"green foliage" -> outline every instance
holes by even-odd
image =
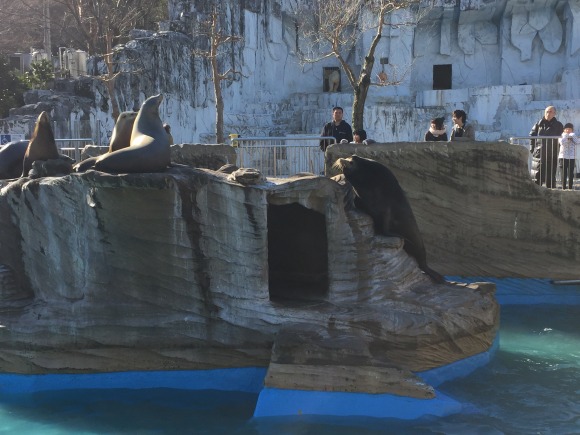
[[[27,88],[27,86],[19,79],[17,71],[11,68],[9,62],[4,56],[0,56],[0,116],[4,117],[8,116],[9,110],[11,108],[22,106],[24,104],[23,95]]]
[[[24,74],[21,78],[28,88],[33,89],[46,89],[48,82],[54,79],[54,69],[51,61],[46,59],[42,59],[41,61],[31,63],[30,67],[31,69]]]

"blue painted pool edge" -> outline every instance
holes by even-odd
[[[264,388],[259,396],[253,418],[307,415],[345,416],[359,416],[381,418],[394,418],[408,420],[414,420],[427,415],[438,416],[444,416],[461,412],[463,408],[461,403],[437,391],[437,397],[433,399],[419,399],[389,394],[375,394],[288,390],[273,388]]]
[[[236,391],[259,394],[254,414],[256,418],[264,417],[302,415],[354,416],[406,419],[416,419],[426,416],[444,416],[462,412],[468,404],[463,404],[436,390],[436,397],[432,399],[417,399],[389,394],[373,394],[291,390],[264,388],[263,383],[267,369],[256,367],[210,370],[102,373],[77,375],[26,375],[0,374],[0,392],[14,392],[23,393],[46,390],[105,388],[173,388],[180,389]],[[455,277],[447,276],[447,280],[459,282],[493,282],[497,285],[496,298],[501,305],[520,304],[580,304],[580,285],[555,285],[551,279],[531,279],[476,277]],[[466,376],[489,362],[499,346],[499,337],[496,337],[492,347],[486,352],[428,371],[416,374],[435,388],[445,382]]]
[[[146,371],[118,372],[87,374],[52,374],[34,375],[12,374],[0,374],[0,393],[31,393],[40,391],[86,389],[132,389],[169,388],[185,390],[206,390],[235,391],[251,393],[259,393],[262,389],[267,369],[263,367],[251,367],[247,368],[237,368],[179,371]]]
[[[235,391],[259,394],[254,414],[255,418],[263,417],[303,415],[357,416],[383,418],[414,419],[426,416],[443,416],[463,412],[464,405],[436,390],[436,397],[432,399],[419,399],[389,394],[379,394],[286,390],[262,387],[267,369],[260,367],[187,371],[154,371],[120,372],[89,374],[50,374],[40,375],[0,374],[0,394],[28,394],[41,391],[85,389],[125,389],[170,388],[178,389]],[[434,369],[416,374],[426,382],[435,387],[446,381],[466,376],[474,370],[488,363],[498,346],[496,341],[489,351]]]
[[[496,284],[496,298],[500,305],[520,305],[543,304],[570,305],[580,305],[580,285],[576,284],[562,285],[555,284],[553,280],[548,278],[541,279],[529,278],[510,278],[476,277],[446,276],[447,280],[461,283],[490,282]]]
[[[411,420],[429,416],[441,417],[465,411],[467,406],[436,390],[436,397],[432,399],[420,399],[390,394],[378,394],[335,392],[309,391],[272,388],[266,387],[260,392],[254,413],[254,418],[306,415],[347,416],[357,416]],[[431,386],[436,387],[447,381],[467,376],[475,370],[486,365],[491,359],[499,347],[499,341],[497,337],[491,348],[487,351],[455,362],[448,365],[416,374]]]

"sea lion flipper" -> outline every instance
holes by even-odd
[[[93,156],[95,157],[90,157],[78,163],[73,166],[73,171],[78,173],[83,172],[85,172],[90,169],[93,168],[98,157],[99,156]]]

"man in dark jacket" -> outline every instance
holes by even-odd
[[[534,175],[536,184],[541,185],[545,183],[548,188],[556,188],[556,176],[558,152],[559,143],[558,138],[563,134],[563,124],[556,119],[556,110],[554,106],[548,106],[545,110],[544,117],[533,126],[529,136],[552,136],[552,138],[539,140],[531,139],[531,152],[533,157],[532,168]]]
[[[353,141],[352,127],[347,122],[343,120],[343,108],[338,106],[333,108],[332,116],[333,120],[325,125],[320,136],[334,137],[339,144],[344,138],[348,143]],[[329,144],[333,143],[330,140],[320,140],[320,147],[324,152]]]

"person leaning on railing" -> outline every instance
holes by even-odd
[[[467,114],[464,110],[457,109],[452,112],[452,120],[454,124],[451,133],[449,141],[475,141],[475,131],[472,125],[467,123]]]
[[[331,136],[335,138],[337,143],[343,142],[341,141],[345,139],[347,143],[353,140],[352,128],[347,122],[343,120],[343,108],[338,106],[333,108],[332,115],[332,121],[324,125],[321,134],[322,137],[329,137]],[[320,148],[323,152],[332,143],[328,140],[320,140]]]
[[[532,170],[535,171],[535,183],[539,185],[545,184],[549,188],[556,188],[556,176],[558,152],[558,138],[547,138],[540,140],[532,139],[530,151],[533,157]],[[548,106],[545,110],[542,119],[533,125],[532,129],[529,134],[531,136],[561,136],[563,132],[563,124],[556,119],[556,110],[554,106]]]

